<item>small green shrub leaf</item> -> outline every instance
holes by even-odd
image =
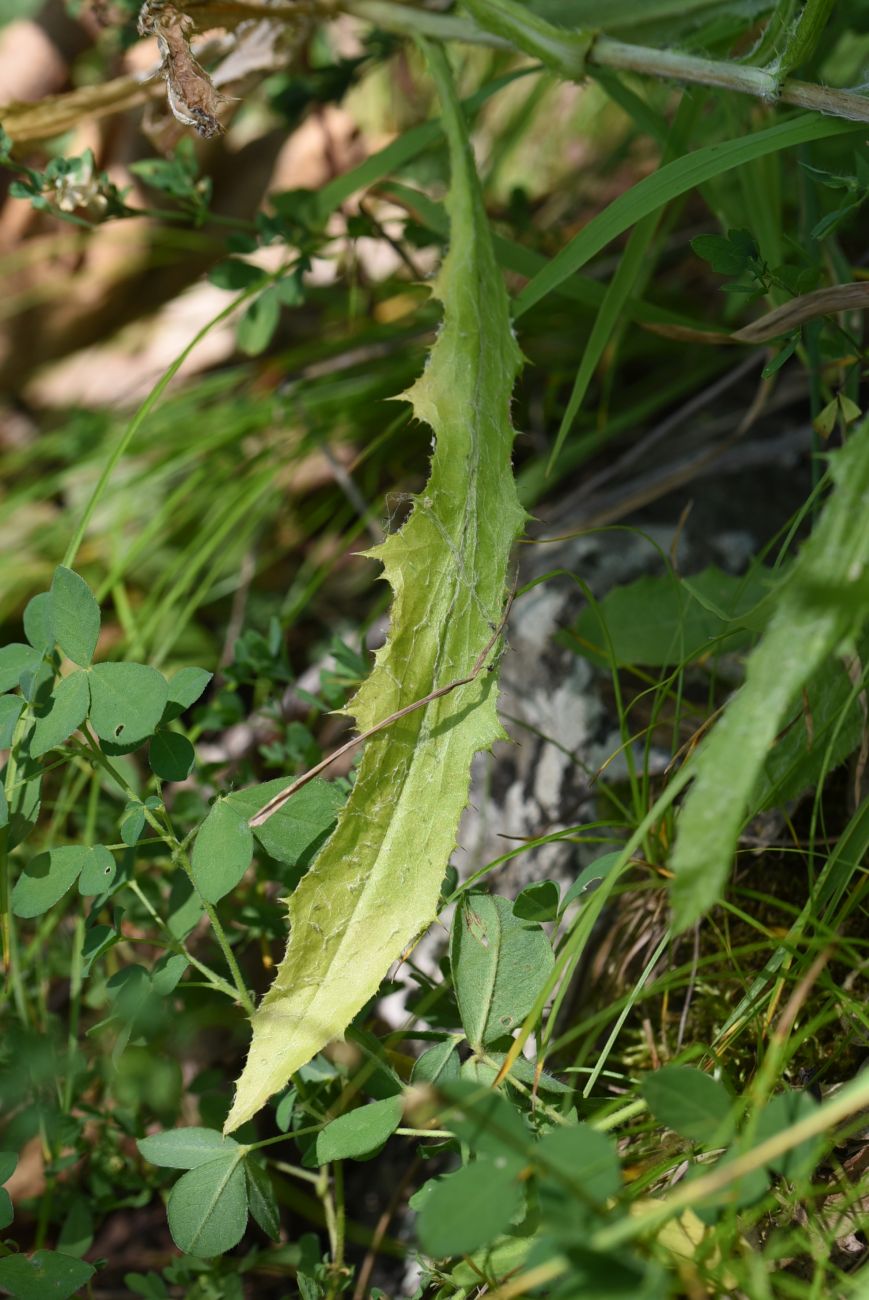
[[[437,1180],[424,1201],[417,1224],[417,1232],[423,1251],[435,1258],[468,1254],[489,1243],[505,1230],[521,1209],[524,1197],[522,1188],[510,1171],[497,1169],[491,1161],[483,1160],[465,1166],[454,1173]]]
[[[30,752],[33,757],[39,757],[66,740],[81,724],[87,715],[90,703],[90,694],[87,672],[77,671],[58,681],[52,693],[50,710],[36,719],[30,745]]]
[[[473,1083],[442,1084],[444,1094],[452,1104],[442,1117],[446,1126],[476,1155],[496,1162],[499,1169],[509,1169],[516,1175],[528,1163],[533,1144],[531,1134],[521,1114],[507,1099],[503,1093],[481,1088]]]
[[[42,653],[31,646],[23,643],[12,643],[0,648],[0,694],[17,688],[23,674],[36,672],[42,662]]]
[[[240,1150],[238,1143],[233,1139],[222,1135],[219,1131],[201,1127],[186,1127],[155,1134],[138,1140],[137,1146],[141,1155],[151,1163],[160,1166],[188,1170],[210,1162],[221,1156],[234,1155]]]
[[[24,609],[23,622],[25,636],[31,645],[42,654],[54,645],[55,638],[52,623],[52,597],[50,592],[42,592],[33,597]]]
[[[752,611],[769,592],[769,576],[761,567],[742,578],[733,577],[712,566],[686,583],[674,575],[642,577],[631,583],[614,588],[600,603],[583,609],[571,633],[562,639],[585,657],[603,667],[612,660],[618,666],[636,665],[662,667],[688,662],[711,650],[722,637],[724,649],[732,650],[746,644],[752,634],[745,629]]]
[[[154,667],[133,663],[103,663],[95,666],[90,673],[91,697],[91,722],[100,739],[125,745],[141,742],[153,733],[161,718],[167,697],[168,687],[165,679]]]
[[[334,783],[314,779],[305,786],[275,814],[262,825],[253,829],[255,837],[269,855],[277,861],[293,866],[306,865],[334,825],[343,797]],[[284,777],[229,794],[226,800],[228,805],[248,821],[270,798],[288,786]]]
[[[79,893],[86,896],[102,894],[110,888],[116,876],[117,866],[113,855],[106,847],[97,845],[89,849],[87,858],[82,868],[78,883]]]
[[[11,745],[16,724],[24,707],[24,700],[19,695],[0,695],[0,749],[9,749]]]
[[[0,1259],[0,1287],[8,1292],[18,1300],[67,1300],[88,1283],[95,1273],[94,1267],[86,1262],[58,1252],[38,1250],[32,1256],[10,1255]]]
[[[62,846],[39,854],[28,863],[17,880],[12,895],[12,909],[15,915],[22,918],[31,918],[42,914],[57,902],[70,888],[89,859],[91,849],[81,846]]]
[[[212,679],[212,674],[203,669],[191,665],[179,670],[169,681],[167,700],[162,721],[166,722],[176,718],[199,699]]]
[[[566,1183],[583,1197],[602,1204],[619,1193],[622,1187],[622,1178],[619,1158],[615,1144],[609,1136],[592,1128],[587,1124],[581,1123],[571,1127],[561,1127],[546,1134],[535,1148],[534,1159],[543,1177]]]
[[[120,825],[120,835],[124,844],[131,847],[137,843],[145,824],[145,807],[140,801],[131,801],[125,806]]]
[[[481,894],[464,895],[453,921],[450,954],[454,984],[463,1027],[470,1043],[477,1050],[515,1029],[529,1012],[553,967],[554,959],[549,939],[539,925],[516,916],[510,900]]]
[[[615,851],[602,855],[586,866],[565,892],[561,902],[560,913],[562,916],[569,905],[602,882],[621,857],[621,852]]]
[[[675,1065],[664,1067],[645,1076],[642,1083],[642,1093],[652,1113],[658,1121],[689,1140],[704,1143],[716,1142],[722,1144],[732,1132],[734,1119],[732,1098],[722,1085],[703,1072],[692,1067]]]
[[[250,304],[239,322],[237,330],[237,340],[239,348],[248,356],[255,356],[261,353],[268,345],[277,327],[280,315],[281,306],[279,297],[273,285],[262,291]]]
[[[760,1112],[755,1130],[755,1143],[759,1144],[788,1129],[798,1122],[813,1114],[817,1109],[817,1102],[808,1092],[789,1090],[774,1096]],[[794,1182],[810,1177],[817,1164],[823,1149],[823,1139],[819,1137],[804,1141],[770,1162],[768,1166],[772,1171]]]
[[[9,1151],[0,1151],[0,1184],[6,1183],[11,1177],[17,1165],[18,1159],[16,1153]],[[14,1216],[14,1212],[11,1199],[7,1191],[0,1186],[0,1232],[12,1223]]]
[[[811,534],[794,563],[788,580],[782,585],[766,633],[747,661],[745,686],[731,698],[707,739],[701,744],[693,764],[694,779],[680,811],[671,865],[674,875],[671,892],[676,928],[683,931],[716,902],[727,879],[737,841],[769,751],[804,688],[847,638],[858,636],[869,615],[861,581],[869,567],[869,422],[865,422],[829,460],[833,489]]]
[[[225,799],[218,799],[210,810],[197,835],[191,859],[193,877],[202,895],[208,902],[216,903],[238,884],[251,862],[253,851],[253,836],[245,818]]]
[[[280,1231],[280,1216],[272,1182],[268,1172],[256,1159],[251,1158],[245,1161],[245,1171],[247,1182],[247,1194],[250,1213],[257,1223],[270,1238],[277,1241]]]
[[[195,753],[193,745],[185,736],[169,731],[160,730],[152,737],[149,748],[149,763],[152,770],[161,780],[173,782],[186,780],[195,764]]]
[[[75,1196],[59,1233],[57,1241],[58,1248],[63,1254],[80,1258],[89,1250],[93,1240],[93,1218],[88,1200],[83,1196]]]
[[[316,1146],[317,1163],[322,1165],[335,1160],[351,1158],[360,1159],[375,1153],[386,1141],[401,1121],[403,1110],[403,1098],[399,1095],[370,1103],[341,1115],[330,1123],[317,1135]]]
[[[209,281],[218,288],[235,292],[249,287],[261,281],[267,277],[268,272],[259,267],[237,258],[229,258],[215,265],[208,274]]]
[[[560,895],[559,886],[552,880],[543,880],[526,886],[517,897],[513,905],[514,915],[521,919],[542,923],[554,920],[558,914]]]
[[[243,1161],[237,1151],[191,1168],[174,1186],[170,1195],[167,1209],[169,1228],[175,1244],[184,1252],[209,1259],[233,1248],[244,1234],[248,1213],[247,1186]]]
[[[441,1084],[459,1080],[460,1064],[457,1047],[462,1038],[450,1037],[423,1052],[414,1064],[411,1076],[411,1083]]]
[[[100,614],[99,607],[87,584],[78,574],[62,565],[55,570],[51,586],[51,626],[54,637],[59,647],[68,658],[82,667],[87,667],[91,664],[100,629]]]

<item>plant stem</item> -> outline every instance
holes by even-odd
[[[27,1025],[29,1016],[17,959],[16,938],[12,922],[10,878],[10,826],[8,822],[0,831],[0,947],[2,951],[2,969],[4,980],[11,987],[17,1012],[22,1023]],[[11,819],[18,774],[17,754],[27,726],[28,711],[25,707],[16,724],[11,743],[4,782],[4,792]]]
[[[240,970],[214,906],[204,899],[194,879],[189,858],[181,841],[177,838],[168,822],[162,823],[152,809],[144,808],[145,817],[169,849],[171,861],[180,865],[189,879],[207,916],[232,978],[236,996],[248,1015],[253,1016],[254,1004],[245,984]],[[136,794],[102,751],[86,723],[81,728],[86,740],[90,757],[103,768],[130,798],[135,798]],[[210,978],[218,978],[206,967],[193,960],[194,965]]]
[[[853,91],[832,88],[782,77],[782,73],[806,59],[821,33],[832,0],[809,0],[794,38],[797,44],[785,53],[783,64],[777,70],[701,58],[675,51],[629,44],[602,35],[595,38],[587,57],[590,72],[595,66],[635,72],[644,75],[721,88],[854,121],[869,122],[869,97]],[[341,9],[399,34],[428,36],[508,49],[512,48],[509,42],[469,22],[428,11],[419,11],[390,0],[344,0]]]

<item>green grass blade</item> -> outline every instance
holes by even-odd
[[[534,278],[516,298],[514,316],[518,318],[575,273],[610,242],[647,216],[677,197],[725,172],[771,153],[813,141],[866,129],[848,122],[811,115],[803,115],[745,137],[704,147],[666,165],[614,200],[603,213],[591,220]]]
[[[407,394],[417,416],[433,428],[436,441],[429,480],[404,528],[371,554],[380,559],[394,594],[390,638],[351,707],[362,730],[473,671],[501,617],[510,549],[524,519],[512,475],[509,403],[521,358],[510,328],[507,296],[495,258],[464,120],[454,93],[445,56],[437,46],[428,53],[442,103],[451,159],[451,248],[434,288],[444,307],[444,324],[423,376]],[[230,1132],[248,1118],[331,1038],[337,1037],[376,990],[394,959],[435,917],[439,891],[468,795],[470,759],[500,736],[493,675],[487,672],[405,717],[368,742],[354,788],[333,835],[289,901],[291,938],[274,982],[254,1016],[252,1045],[226,1126]]]
[[[694,781],[678,819],[678,832],[671,865],[674,872],[672,895],[676,926],[684,930],[716,902],[725,883],[742,825],[767,754],[805,684],[848,638],[856,635],[869,615],[860,587],[869,563],[869,423],[865,423],[830,460],[834,487],[814,532],[799,555],[765,635],[748,660],[745,685],[730,702],[697,757]]]

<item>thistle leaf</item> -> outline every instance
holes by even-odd
[[[465,127],[442,51],[426,51],[441,99],[451,158],[451,247],[434,288],[444,307],[444,323],[423,376],[405,396],[436,435],[430,478],[403,529],[370,554],[380,560],[394,593],[390,637],[351,707],[362,730],[472,672],[502,615],[510,550],[524,520],[511,473],[510,395],[521,358],[511,332],[507,297],[497,265]],[[353,791],[334,832],[289,901],[290,942],[273,984],[253,1018],[253,1040],[225,1131],[235,1130],[332,1038],[339,1036],[380,984],[391,963],[435,917],[439,890],[468,796],[470,759],[503,735],[497,718],[494,674],[487,672],[401,719],[368,742]]]

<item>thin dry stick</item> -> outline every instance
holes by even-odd
[[[491,651],[504,630],[516,592],[516,586],[514,582],[501,620],[478,657],[470,673],[434,690],[425,696],[396,711],[364,732],[352,738],[298,778],[289,786],[271,799],[249,820],[249,825],[253,828],[261,825],[282,808],[295,793],[334,762],[374,735],[384,730],[399,720],[475,680],[483,669]]]

